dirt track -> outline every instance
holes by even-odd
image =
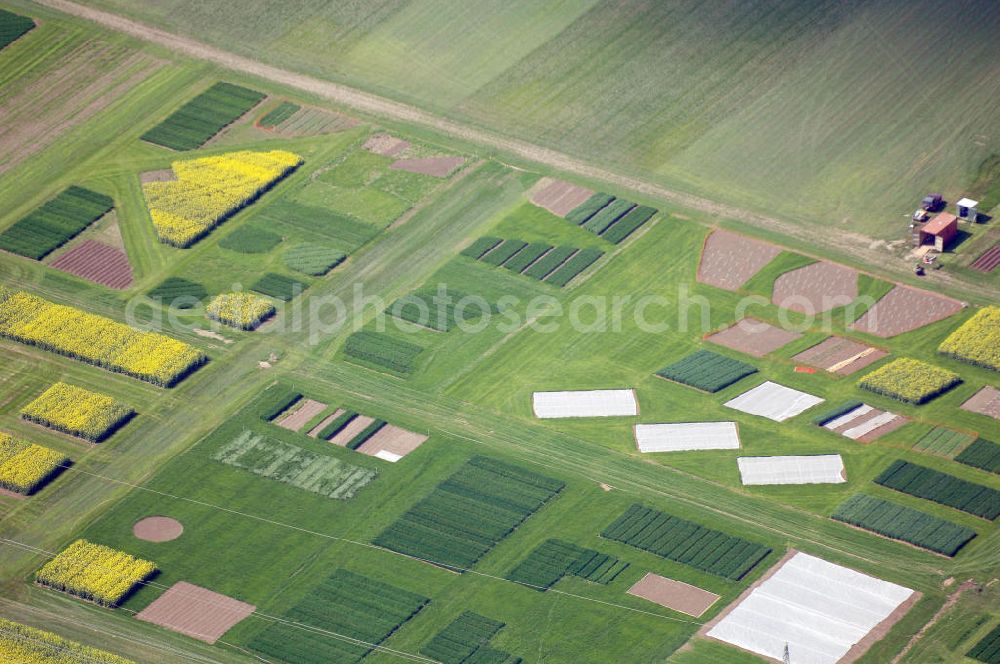
[[[369,114],[429,127],[451,136],[511,153],[520,157],[587,178],[606,182],[709,214],[742,222],[814,245],[819,244],[885,270],[901,274],[909,274],[908,264],[895,265],[888,254],[875,248],[880,243],[866,236],[847,233],[818,233],[815,227],[793,224],[733,206],[669,189],[638,178],[621,175],[589,164],[558,151],[439,117],[412,106],[342,85],[272,66],[110,13],[65,0],[35,0],[40,4],[99,24],[142,40],[158,44],[172,50],[228,68],[302,90]],[[932,275],[935,282],[971,293],[974,286],[949,274],[937,272]]]

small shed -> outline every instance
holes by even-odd
[[[919,228],[919,240],[921,245],[927,244],[931,244],[939,251],[944,251],[947,246],[954,240],[958,233],[958,217],[950,213],[941,213]]]
[[[956,203],[957,211],[957,216],[962,219],[975,223],[977,219],[977,207],[980,202],[967,198],[963,198]]]

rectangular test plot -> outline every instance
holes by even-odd
[[[694,422],[688,423],[641,424],[635,426],[635,437],[639,450],[644,453],[657,452],[670,452],[700,450],[739,449],[740,443],[736,422]]]
[[[829,455],[794,456],[754,457],[741,457],[737,459],[741,480],[744,485],[765,485],[846,483],[846,474],[842,458],[839,454]]]
[[[536,416],[543,419],[585,417],[632,416],[638,415],[638,404],[633,389],[606,390],[535,392],[533,396],[533,410]]]

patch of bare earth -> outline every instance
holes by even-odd
[[[397,160],[390,165],[390,169],[400,170],[442,178],[446,177],[464,164],[466,160],[462,157],[452,156],[441,156],[437,157],[420,157]]]
[[[427,440],[428,436],[407,430],[393,425],[387,424],[368,440],[359,447],[357,451],[370,456],[381,458],[386,460],[395,461],[405,456],[416,449]]]
[[[752,318],[744,318],[733,325],[721,331],[708,336],[705,340],[757,357],[762,357],[802,337],[800,333],[785,330]]]
[[[305,399],[296,407],[288,411],[273,422],[278,426],[293,431],[298,431],[310,421],[326,409],[327,404],[310,399]]]
[[[697,275],[697,281],[728,290],[736,291],[779,254],[781,250],[776,246],[723,230],[715,230],[707,238],[704,245]]]
[[[772,297],[772,302],[780,307],[808,314],[823,312],[834,308],[848,305],[856,299],[858,294],[858,273],[854,270],[831,262],[819,262],[781,274],[774,282]]]
[[[344,413],[343,409],[338,408],[332,413],[326,417],[310,430],[307,435],[315,439],[323,429],[338,417]]]
[[[26,499],[28,496],[24,494],[16,492],[0,487],[0,496],[18,499]]]
[[[1000,390],[990,386],[985,386],[960,406],[964,410],[988,416],[1000,420]]]
[[[375,420],[373,418],[363,415],[358,415],[339,432],[329,439],[329,442],[339,446],[345,446],[356,436]]]
[[[107,287],[121,290],[129,287],[133,280],[133,272],[127,255],[121,250],[94,240],[86,240],[59,257],[50,264],[54,268]]]
[[[142,183],[161,182],[175,181],[177,178],[176,174],[173,170],[168,168],[169,169],[163,169],[144,172],[140,174],[140,180]]]
[[[626,593],[648,600],[666,608],[680,612],[696,618],[701,616],[719,599],[718,595],[685,583],[651,573],[647,574],[630,588]]]
[[[174,540],[180,537],[184,529],[182,524],[173,518],[161,516],[152,516],[141,519],[133,525],[133,533],[136,538],[146,541],[160,543]]]
[[[411,146],[408,141],[383,133],[377,133],[369,137],[365,142],[363,147],[370,152],[378,155],[395,157]]]
[[[826,371],[840,375],[848,375],[868,366],[887,356],[888,352],[862,343],[841,337],[831,336],[818,344],[796,355],[792,359],[797,362],[820,368]]]
[[[564,181],[548,177],[543,177],[536,183],[528,193],[529,202],[558,216],[563,217],[590,198],[594,194],[593,190]]]
[[[882,337],[891,337],[923,327],[953,315],[962,309],[962,303],[957,300],[923,290],[901,285],[897,285],[875,304],[850,327],[853,329]]]
[[[235,625],[255,612],[255,606],[189,583],[182,581],[175,584],[142,611],[136,614],[136,618],[208,643],[213,644]]]

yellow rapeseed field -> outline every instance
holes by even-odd
[[[1000,371],[1000,307],[988,305],[968,320],[944,340],[939,347],[939,352],[972,364]]]
[[[207,306],[206,311],[209,318],[239,329],[250,330],[254,329],[264,320],[273,314],[275,310],[274,305],[265,298],[252,293],[244,292],[221,294],[212,299]]]
[[[899,358],[864,376],[858,384],[861,388],[902,401],[917,404],[924,403],[962,381],[958,374],[915,359]]]
[[[21,416],[27,420],[68,434],[78,436],[97,443],[104,439],[133,414],[132,409],[111,397],[58,381],[21,410]]]
[[[135,664],[131,660],[65,639],[59,635],[0,618],[0,661],[21,664]]]
[[[16,439],[7,434],[0,432],[0,487],[22,494],[29,494],[69,461],[68,457],[54,450],[39,445]]]
[[[154,564],[108,547],[78,539],[36,572],[36,581],[41,584],[110,607],[115,606],[136,586],[142,583],[157,570]]]
[[[162,386],[171,386],[205,361],[205,355],[190,345],[158,333],[141,331],[124,324],[68,306],[55,304],[44,299],[23,291],[11,291],[0,287],[0,335],[24,343],[36,346]]]
[[[299,155],[287,151],[276,150],[272,151],[238,151],[215,156],[173,162],[172,167],[177,180],[143,183],[143,189],[155,230],[163,242],[179,247],[189,246],[207,234],[211,229],[255,200],[262,193],[304,161]]]

